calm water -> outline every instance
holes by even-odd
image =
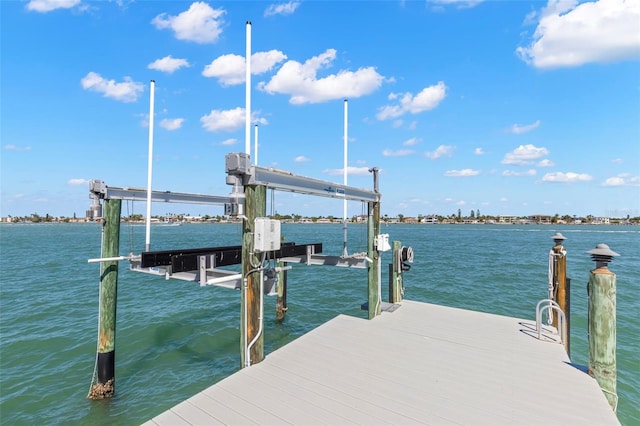
[[[100,256],[100,226],[93,224],[13,224],[0,226],[0,424],[30,424],[139,424],[234,372],[239,367],[239,292],[133,273],[121,262],[117,308],[116,395],[112,400],[91,401],[86,398],[91,382],[96,354],[99,266],[86,261]],[[551,237],[558,230],[566,236],[568,275],[571,279],[572,361],[587,365],[586,314],[588,272],[594,265],[586,251],[603,242],[622,255],[610,265],[617,276],[617,348],[619,408],[618,417],[624,425],[640,425],[640,256],[640,227],[608,226],[562,226],[388,225],[381,231],[415,250],[415,263],[405,276],[406,298],[533,320],[536,301],[547,296],[547,255],[553,244]],[[265,353],[270,352],[341,313],[365,317],[359,306],[367,299],[366,271],[296,265],[289,274],[288,311],[285,322],[275,324],[275,298],[266,298]],[[152,249],[165,249],[239,244],[241,228],[237,225],[191,224],[179,227],[153,227]],[[340,255],[342,248],[342,225],[313,225],[283,224],[282,232],[286,240],[301,243],[323,242],[325,254]],[[144,228],[122,225],[121,253],[140,252],[144,245]],[[366,242],[365,226],[349,226],[349,252],[365,251]],[[390,254],[384,253],[383,266],[390,262]],[[553,397],[552,383],[548,394]]]

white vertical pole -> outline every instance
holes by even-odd
[[[246,91],[245,104],[246,102],[245,111],[245,153],[250,156],[250,133],[251,111],[251,21],[246,21],[246,54],[245,58],[246,64]]]
[[[254,125],[254,154],[255,158],[254,161],[254,165],[258,165],[258,124]]]
[[[344,130],[343,143],[344,147],[343,166],[343,184],[347,187],[347,182],[348,154],[348,150],[347,146],[348,142],[348,101],[346,98],[344,101]],[[347,243],[347,200],[346,197],[343,201],[343,256],[348,256]]]
[[[154,103],[155,81],[151,79],[150,84],[150,101],[149,124],[148,149],[148,173],[147,178],[148,182],[147,189],[146,218],[146,229],[145,250],[150,251],[150,236],[151,204],[152,182],[153,147],[154,116]]]

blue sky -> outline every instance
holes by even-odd
[[[225,183],[224,158],[227,153],[245,151],[245,21],[252,21],[252,122],[259,125],[259,164],[341,184],[343,167],[344,99],[348,99],[348,185],[372,189],[371,167],[379,167],[383,214],[412,216],[477,211],[492,215],[566,214],[623,217],[640,215],[640,2],[631,0],[565,1],[356,1],[226,2],[35,0],[0,2],[1,22],[1,215],[83,215],[89,205],[88,180],[101,178],[108,186],[146,187],[150,81],[155,80],[153,189],[223,195],[231,191]],[[267,212],[342,216],[342,201],[277,192]],[[153,206],[153,213],[222,214],[222,208],[163,204]],[[349,216],[363,212],[360,203],[349,203]],[[142,214],[143,204],[126,207]]]

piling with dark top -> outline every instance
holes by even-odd
[[[588,314],[589,363],[588,371],[597,381],[614,411],[617,407],[617,403],[616,338],[616,275],[608,269],[608,263],[619,254],[614,252],[605,244],[599,244],[588,252],[596,263],[596,268],[591,270],[587,290],[589,299]]]
[[[398,303],[402,301],[402,293],[403,283],[401,253],[402,249],[400,241],[393,241],[392,248],[392,262],[389,266],[389,303]]]
[[[563,241],[567,239],[560,233],[556,233],[552,238],[554,241],[554,247],[552,248],[553,256],[553,269],[552,274],[555,291],[555,300],[565,315],[567,331],[564,344],[568,355],[570,352],[570,294],[569,281],[566,275],[566,250],[563,245]],[[553,322],[553,326],[559,329],[559,317],[555,316]]]
[[[101,263],[99,307],[99,328],[97,358],[96,362],[97,376],[97,383],[93,385],[88,395],[89,399],[100,399],[112,397],[115,390],[115,360],[116,314],[118,271],[118,261],[110,261]],[[119,246],[121,199],[105,199],[103,208],[102,251],[102,258],[116,257],[119,255]]]

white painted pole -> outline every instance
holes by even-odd
[[[254,161],[254,165],[258,165],[258,124],[254,125],[254,154],[255,158]]]
[[[154,103],[155,81],[151,79],[150,84],[150,101],[149,124],[148,149],[148,174],[147,178],[148,182],[147,189],[146,212],[146,229],[145,250],[150,251],[150,235],[151,213],[152,174],[153,156],[153,142],[154,120]]]
[[[250,134],[251,112],[251,21],[246,21],[246,54],[245,58],[246,64],[246,76],[245,119],[245,153],[250,156]]]
[[[343,170],[343,183],[346,188],[348,179],[347,180],[348,158],[348,150],[347,146],[348,142],[348,101],[346,98],[344,101],[344,130],[343,143],[344,147]],[[348,256],[347,243],[347,200],[346,197],[343,201],[343,256]]]

